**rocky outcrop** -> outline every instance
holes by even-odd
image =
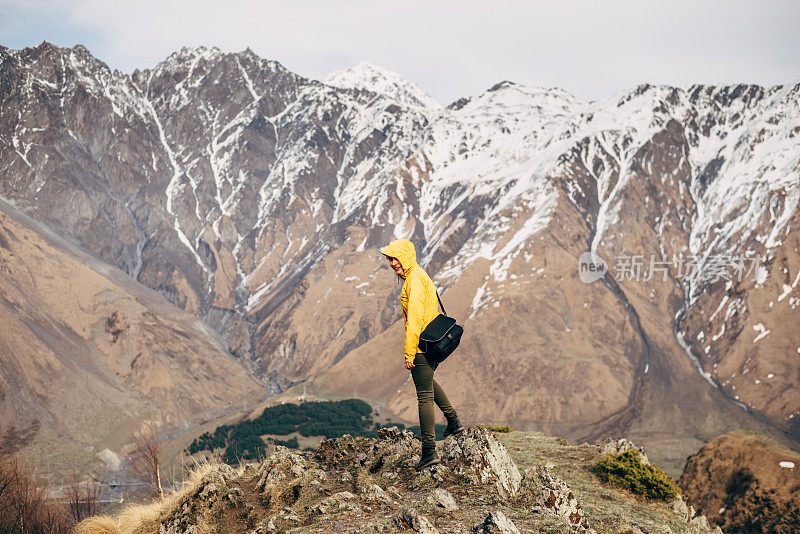
[[[439,532],[431,523],[427,518],[421,515],[414,508],[408,508],[401,511],[394,519],[395,525],[401,529],[410,529],[421,534],[436,534]]]
[[[430,503],[440,507],[449,512],[454,512],[459,509],[452,495],[446,490],[442,488],[435,488],[425,500]]]
[[[681,495],[677,495],[670,505],[671,509],[680,517],[686,525],[686,532],[693,534],[705,534],[709,532],[713,534],[723,534],[719,526],[711,526],[706,516],[701,514],[697,514],[693,506],[688,506]]]
[[[578,500],[567,484],[562,480],[551,473],[547,466],[535,466],[526,470],[522,482],[525,494],[533,496],[535,502],[533,510],[538,513],[552,514],[558,517],[578,533],[595,534],[595,530],[591,528]]]
[[[250,465],[238,473],[227,467],[212,471],[176,503],[173,511],[160,522],[159,534],[174,534],[192,531],[210,523],[226,510],[234,510],[237,521],[257,533],[276,532],[312,522],[360,515],[369,511],[376,514],[396,510],[389,517],[389,526],[425,533],[439,532],[430,519],[415,508],[403,504],[426,485],[432,486],[423,501],[452,518],[460,509],[454,497],[444,486],[462,485],[491,488],[497,498],[506,502],[517,493],[520,483],[519,471],[503,446],[484,428],[472,427],[457,436],[447,437],[442,463],[417,473],[412,467],[418,460],[420,441],[411,432],[393,427],[381,430],[378,439],[347,436],[325,439],[314,452],[295,451],[280,447],[261,463]],[[475,528],[476,532],[520,532],[501,511],[493,511]]]
[[[445,440],[443,450],[443,457],[446,461],[448,466],[465,479],[477,483],[493,483],[500,495],[506,499],[514,498],[520,486],[521,476],[516,465],[511,459],[503,446],[492,435],[490,431],[480,427],[471,427],[454,438]]]
[[[473,532],[477,534],[520,534],[519,529],[515,526],[513,522],[506,518],[502,511],[493,511],[483,521],[479,523],[473,528]]]
[[[160,522],[158,529],[159,534],[178,534],[197,531],[200,526],[207,521],[208,512],[221,503],[229,503],[235,505],[242,502],[242,491],[235,485],[236,475],[232,469],[226,466],[221,466],[203,477],[192,491],[185,494],[175,504],[171,514]]]
[[[650,464],[649,460],[643,448],[635,446],[632,442],[625,438],[614,439],[612,438],[606,438],[600,446],[600,450],[602,454],[619,454],[631,450],[638,453],[641,463],[648,465]]]
[[[601,457],[598,446],[562,447],[552,441],[541,449],[522,450],[517,446],[524,441],[512,440],[519,460],[529,463],[532,458],[555,453],[555,457],[582,458],[578,464],[568,466],[567,475],[577,473],[583,494],[575,493],[565,481],[554,474],[555,469],[538,463],[527,468],[513,497],[507,499],[503,485],[497,483],[516,463],[493,435],[487,435],[484,428],[468,428],[464,434],[449,437],[440,446],[470,451],[418,472],[414,468],[420,443],[410,432],[384,428],[378,438],[345,437],[325,439],[315,451],[293,451],[279,446],[267,459],[235,468],[217,467],[157,505],[158,511],[147,525],[134,523],[122,510],[120,519],[100,518],[97,525],[118,524],[121,532],[176,534],[180,532],[230,532],[252,534],[293,531],[326,532],[383,532],[412,531],[422,533],[449,532],[507,533],[532,532],[632,532],[685,532],[711,534],[704,516],[698,516],[680,500],[671,505],[674,511],[662,504],[652,505],[630,496],[611,493],[583,477],[589,464]],[[590,526],[582,499],[588,499],[593,516]],[[91,520],[78,529],[78,534],[91,534]],[[490,452],[498,459],[496,464],[485,461]],[[493,465],[506,465],[500,472]],[[485,473],[484,478],[478,480],[476,473]],[[411,458],[395,461],[405,454]]]

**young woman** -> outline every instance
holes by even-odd
[[[416,467],[417,471],[440,462],[435,447],[435,434],[434,429],[435,417],[434,402],[444,414],[448,422],[444,435],[458,434],[464,430],[443,389],[433,378],[434,371],[438,363],[427,360],[424,353],[419,352],[419,336],[425,328],[438,314],[438,301],[434,284],[428,275],[416,261],[416,252],[412,242],[404,239],[394,241],[382,250],[382,254],[388,258],[390,266],[398,277],[404,280],[400,296],[405,325],[404,366],[411,371],[417,394],[422,443],[421,459]]]

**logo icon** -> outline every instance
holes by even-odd
[[[579,257],[579,277],[581,281],[588,284],[603,278],[608,270],[608,267],[604,259],[597,254],[590,251],[582,253]]]

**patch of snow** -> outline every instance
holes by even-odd
[[[757,285],[761,285],[765,282],[769,275],[768,271],[764,266],[759,266],[756,274],[755,281]]]
[[[760,333],[755,337],[752,343],[755,343],[769,334],[771,330],[765,328],[762,322],[757,324],[752,327],[755,331]]]
[[[780,302],[785,298],[792,292],[793,288],[794,287],[788,284],[783,284],[783,293],[777,297],[778,302]]]
[[[720,331],[712,337],[712,341],[716,341],[718,339],[725,333],[726,327],[726,323],[722,323]]]
[[[355,66],[325,75],[321,80],[325,84],[339,88],[368,90],[383,95],[387,96],[399,104],[405,106],[437,109],[443,107],[438,102],[427,94],[416,84],[407,80],[398,74],[381,67],[362,61]]]

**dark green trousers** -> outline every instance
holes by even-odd
[[[414,367],[410,370],[415,386],[417,395],[422,444],[430,446],[435,444],[435,421],[434,402],[447,418],[456,417],[456,413],[451,405],[443,389],[434,379],[434,373],[437,363],[430,364],[423,353],[417,353],[414,360]]]

